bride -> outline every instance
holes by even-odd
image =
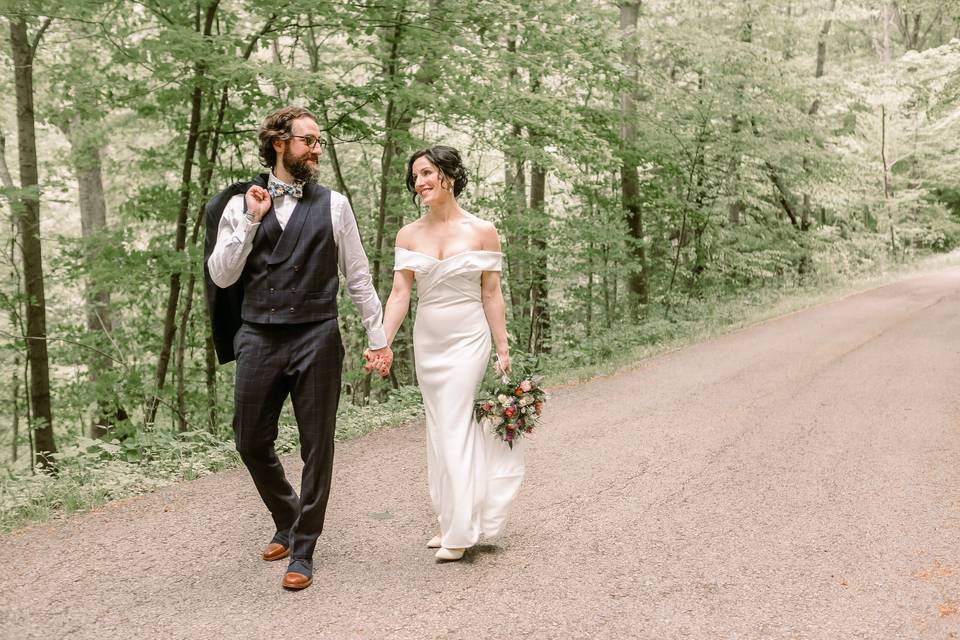
[[[390,345],[408,311],[414,280],[419,290],[413,337],[416,371],[425,407],[427,431],[427,461],[429,493],[439,521],[440,533],[427,543],[439,560],[460,560],[466,548],[476,545],[480,535],[495,536],[502,530],[508,510],[522,483],[524,469],[521,447],[510,448],[480,427],[473,417],[474,399],[490,359],[491,333],[500,367],[507,373],[510,369],[503,297],[500,286],[502,255],[495,226],[463,210],[455,200],[467,184],[467,174],[457,150],[447,146],[437,146],[414,153],[407,165],[406,184],[414,199],[429,207],[427,213],[397,232],[393,287],[385,307],[384,327]],[[374,361],[368,365],[384,374],[391,363]]]

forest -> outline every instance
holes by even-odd
[[[960,245],[960,101],[960,0],[533,0],[522,2],[423,0],[287,0],[2,1],[3,115],[0,119],[0,175],[3,197],[0,268],[0,518],[5,525],[90,505],[237,464],[232,448],[233,367],[216,364],[203,290],[203,205],[222,188],[263,171],[257,160],[256,129],[264,115],[285,104],[302,105],[318,115],[326,142],[320,181],[347,196],[355,212],[376,288],[384,302],[391,287],[394,237],[400,227],[421,214],[404,188],[405,162],[413,151],[438,143],[458,147],[472,173],[460,205],[497,226],[502,242],[511,352],[539,359],[547,373],[590,366],[672,336],[685,321],[708,318],[721,305],[762,305],[774,295],[850,281]],[[394,344],[397,361],[388,379],[371,378],[360,367],[366,339],[354,307],[341,289],[340,322],[347,355],[341,399],[345,436],[418,415],[410,321]]]

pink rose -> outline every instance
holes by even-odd
[[[520,384],[520,389],[525,392],[529,392],[532,388],[532,383],[528,380],[523,380]]]

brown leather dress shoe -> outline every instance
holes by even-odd
[[[288,545],[287,547],[279,543],[272,542],[265,547],[262,554],[263,561],[276,561],[287,557],[290,553]]]
[[[302,574],[294,572],[287,572],[282,581],[282,585],[284,588],[300,590],[309,587],[312,583],[312,577],[305,576]]]
[[[292,559],[287,571],[282,581],[282,586],[288,589],[299,590],[309,587],[312,583],[312,561],[301,559]]]

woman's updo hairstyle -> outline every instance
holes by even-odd
[[[415,188],[416,180],[413,174],[413,164],[419,158],[424,157],[439,169],[441,181],[453,181],[453,196],[458,197],[468,183],[467,171],[462,162],[460,152],[452,146],[438,145],[415,152],[410,158],[407,164],[406,186],[412,197],[413,203],[417,204],[417,196]]]

